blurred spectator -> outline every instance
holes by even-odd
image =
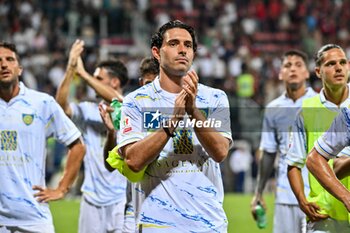
[[[65,71],[65,65],[64,61],[60,60],[56,60],[58,61],[54,61],[54,63],[50,70],[49,69],[48,77],[54,86],[56,90],[58,86],[59,86],[62,81],[64,77]]]
[[[241,98],[250,98],[254,96],[255,92],[255,88],[254,79],[253,75],[249,72],[248,67],[246,63],[242,63],[241,69],[241,73],[236,79],[237,92],[237,96]]]
[[[234,192],[244,193],[245,189],[245,179],[248,172],[251,168],[253,157],[250,151],[250,147],[247,141],[241,141],[236,143],[235,149],[233,151],[230,156],[230,167],[232,171],[234,174]]]

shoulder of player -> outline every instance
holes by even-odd
[[[266,108],[271,108],[284,106],[283,105],[284,102],[285,96],[282,95],[278,97],[269,102],[266,106]]]
[[[124,98],[123,102],[138,101],[142,99],[146,99],[150,98],[151,99],[155,98],[156,91],[153,86],[154,85],[148,84],[147,85],[140,87],[137,89],[127,94]]]
[[[308,98],[313,97],[319,94],[319,93],[315,91],[312,87],[307,87],[307,92],[304,98]]]
[[[227,96],[225,92],[223,90],[207,86],[199,83],[198,86],[198,94],[204,95],[210,97],[216,97],[216,98],[224,96],[226,97]]]
[[[47,93],[39,91],[32,89],[26,88],[24,96],[25,96],[25,98],[36,101],[54,101],[54,97],[50,95]]]

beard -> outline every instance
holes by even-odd
[[[291,83],[287,84],[288,88],[292,91],[295,91],[299,89],[303,84],[304,83]]]
[[[190,67],[175,68],[175,67],[168,65],[164,65],[163,68],[163,70],[168,76],[173,77],[181,77],[185,76],[190,68]]]
[[[14,78],[12,77],[11,79],[3,80],[4,79],[0,80],[0,88],[3,89],[7,89],[9,88],[18,82],[18,78]]]

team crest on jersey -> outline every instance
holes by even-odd
[[[32,124],[34,118],[34,114],[22,114],[22,119],[25,124],[28,125]]]

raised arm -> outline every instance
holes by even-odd
[[[195,126],[194,130],[199,141],[209,155],[217,162],[222,162],[227,156],[230,144],[230,139],[226,138],[219,132],[215,129],[210,127],[203,127],[199,128]],[[196,107],[196,103],[198,80],[198,76],[194,71],[190,71],[187,76],[184,77],[184,83],[183,87],[186,93],[186,102],[185,109],[191,120],[199,121],[204,122],[207,120],[200,110]],[[224,106],[221,108],[228,108],[228,106]]]
[[[104,84],[92,76],[85,70],[83,62],[80,56],[77,61],[77,66],[76,71],[77,73],[90,87],[94,89],[96,93],[109,103],[115,98],[119,100],[118,101],[122,102],[123,101],[123,97],[121,93],[111,87],[111,86]]]
[[[71,117],[72,115],[72,111],[69,105],[68,99],[69,93],[69,88],[73,78],[76,71],[78,59],[83,51],[84,49],[84,41],[78,39],[74,42],[72,46],[69,54],[69,58],[65,73],[64,78],[57,90],[56,95],[56,100],[63,109],[67,116]]]
[[[202,127],[203,128],[194,127],[195,132],[198,139],[205,150],[216,162],[222,162],[227,156],[229,148],[230,142],[230,140],[219,133],[216,129],[212,128],[208,128]],[[195,108],[190,114],[191,114],[191,120],[195,119],[197,121],[202,121],[202,122],[206,121],[206,119],[199,109]]]

